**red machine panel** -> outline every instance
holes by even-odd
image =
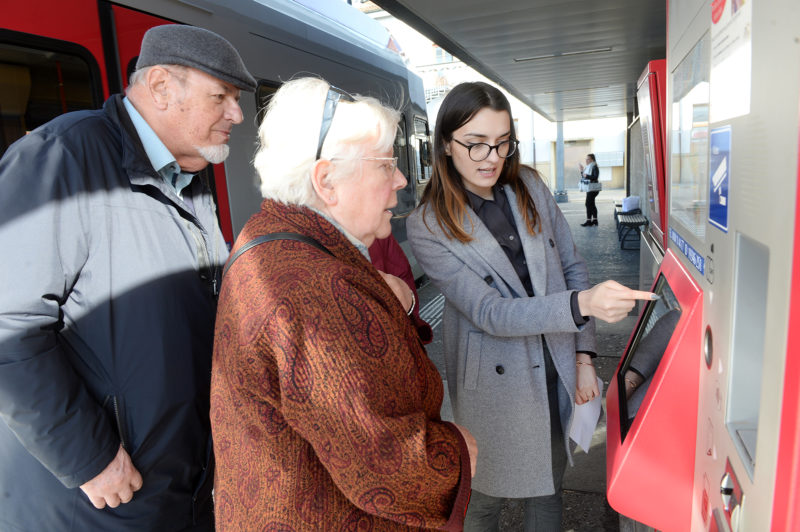
[[[607,397],[608,422],[607,429],[607,496],[612,507],[620,513],[661,530],[670,531],[690,530],[697,421],[697,403],[699,375],[702,362],[696,347],[702,342],[702,293],[698,285],[672,253],[667,251],[652,291],[662,296],[660,300],[649,302],[643,311],[609,387]]]
[[[646,184],[648,215],[650,222],[647,229],[665,250],[667,246],[666,232],[667,214],[665,177],[666,121],[666,60],[655,60],[648,63],[637,84],[637,94],[647,176]]]

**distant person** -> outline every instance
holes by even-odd
[[[376,238],[373,244],[368,248],[370,259],[373,264],[379,271],[396,276],[404,281],[412,292],[413,296],[410,316],[423,343],[428,344],[433,340],[433,332],[431,326],[419,316],[420,303],[412,270],[407,257],[394,236],[390,234],[387,238]]]
[[[475,435],[480,451],[464,531],[497,530],[499,514],[506,498],[524,499],[525,530],[552,531],[561,530],[561,484],[568,458],[567,434],[574,407],[599,395],[592,358],[596,352],[594,316],[613,323],[626,317],[637,299],[651,299],[652,293],[631,290],[610,280],[590,288],[586,265],[576,249],[567,223],[547,186],[533,169],[521,165],[509,102],[497,88],[482,82],[457,84],[443,100],[437,117],[434,144],[434,170],[418,208],[407,218],[407,231],[414,255],[445,299],[442,332],[447,379],[455,420]]]
[[[477,451],[469,431],[439,418],[444,389],[438,371],[426,354],[408,314],[414,308],[410,290],[401,279],[378,272],[368,259],[368,248],[376,239],[390,236],[391,209],[406,181],[392,152],[400,114],[372,98],[348,95],[317,78],[302,78],[285,83],[273,96],[259,130],[260,146],[254,159],[264,199],[260,211],[250,218],[235,243],[220,297],[212,374],[211,415],[217,465],[215,489],[217,528],[220,532],[251,530],[362,530],[461,529]],[[269,235],[281,239],[249,247],[249,241]]]
[[[594,154],[591,153],[586,156],[586,166],[580,163],[579,166],[583,183],[587,190],[585,203],[587,220],[580,225],[586,227],[589,226],[598,226],[598,213],[595,201],[603,186],[599,181],[599,171]]]
[[[231,128],[244,119],[238,102],[241,90],[253,91],[256,84],[233,45],[215,33],[191,26],[167,25],[147,30],[127,94],[109,97],[101,110],[66,113],[12,144],[0,162],[0,244],[6,251],[0,264],[0,309],[0,530],[57,531],[144,531],[213,530],[211,436],[208,413],[212,344],[217,290],[227,249],[217,221],[212,193],[196,172],[226,159]]]

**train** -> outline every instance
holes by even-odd
[[[261,199],[252,165],[259,121],[270,98],[282,83],[302,75],[319,76],[347,92],[373,96],[401,111],[402,117],[395,144],[399,168],[409,180],[407,186],[399,192],[392,222],[393,233],[406,252],[417,276],[422,275],[408,247],[403,216],[415,208],[432,171],[430,132],[422,80],[407,67],[384,29],[376,22],[342,2],[296,2],[289,0],[70,0],[33,0],[26,2],[4,2],[0,28],[0,156],[15,139],[64,112],[100,107],[106,98],[125,89],[139,50],[142,37],[150,27],[170,23],[188,24],[212,30],[233,43],[258,83],[254,95],[244,93],[240,102],[245,120],[231,132],[229,159],[203,171],[216,197],[220,227],[229,246],[250,216],[259,209]],[[374,36],[385,37],[385,44],[378,41]]]

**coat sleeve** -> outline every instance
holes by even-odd
[[[77,487],[99,474],[113,459],[118,449],[119,440],[102,409],[90,395],[68,360],[57,338],[64,319],[61,307],[69,297],[88,253],[84,213],[79,206],[85,194],[70,189],[69,178],[81,180],[82,170],[76,159],[65,150],[58,139],[48,139],[34,132],[11,147],[0,162],[0,247],[4,250],[0,268],[0,277],[4,282],[0,295],[0,417],[16,436],[21,444],[68,488]]]
[[[591,287],[589,280],[587,265],[576,247],[567,221],[549,190],[540,179],[534,177],[530,185],[537,188],[537,197],[544,199],[538,203],[544,205],[549,216],[560,259],[561,265],[567,288],[570,292],[586,290]],[[596,326],[595,319],[591,318],[580,330],[576,336],[576,352],[597,352],[596,341]]]
[[[283,334],[273,329],[267,332],[273,344],[280,346],[275,352],[282,395],[281,411],[288,424],[308,442],[340,491],[354,504],[365,512],[398,522],[428,528],[460,530],[471,485],[469,459],[464,439],[453,425],[427,415],[420,404],[418,379],[440,378],[433,368],[427,373],[415,367],[425,355],[403,315],[399,305],[394,313],[357,281],[338,286],[341,290],[317,290],[303,312],[284,325],[291,328]]]
[[[494,336],[509,337],[518,337],[549,333],[578,332],[583,326],[576,325],[571,313],[570,304],[571,293],[567,291],[543,296],[514,298],[505,296],[471,265],[454,252],[454,248],[462,245],[455,240],[449,240],[443,234],[429,211],[426,215],[428,226],[423,220],[423,210],[419,207],[407,220],[407,230],[414,254],[426,273],[448,301],[477,328]]]
[[[377,239],[369,248],[370,259],[375,267],[380,270],[400,278],[407,284],[412,291],[416,302],[411,317],[423,344],[429,344],[433,338],[433,332],[431,326],[420,317],[420,299],[417,292],[413,273],[407,257],[394,236],[390,235],[383,239]]]

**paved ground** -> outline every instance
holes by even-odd
[[[574,190],[569,190],[570,202],[559,204],[571,228],[577,247],[588,263],[591,283],[596,283],[611,278],[633,288],[638,288],[639,258],[638,250],[620,250],[613,221],[613,203],[625,195],[623,190],[604,191],[598,196],[599,226],[585,227],[579,226],[585,219],[584,194]],[[605,457],[606,427],[603,415],[592,439],[592,445],[588,455],[578,448],[572,456],[576,467],[568,468],[564,482],[564,511],[563,530],[579,532],[620,531],[618,514],[607,504],[605,496]],[[598,323],[598,357],[595,362],[598,375],[608,385],[636,321],[636,311],[623,321],[613,325]],[[428,346],[429,355],[443,374],[440,322],[443,298],[434,287],[429,284],[420,289],[423,316],[434,328],[434,342]],[[504,532],[521,532],[521,506],[509,502],[503,510],[500,530]],[[444,419],[452,419],[451,408],[446,393],[442,413]]]

